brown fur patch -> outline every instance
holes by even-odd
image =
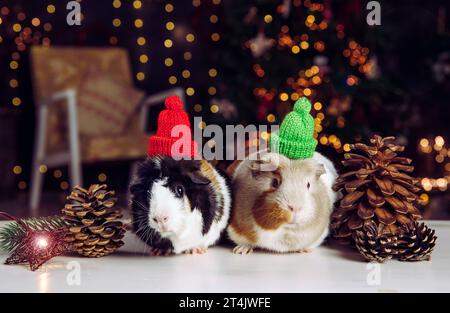
[[[220,184],[215,173],[214,172],[213,166],[207,161],[205,160],[201,160],[200,166],[200,170],[203,176],[204,176],[210,180],[214,190],[219,191],[220,189]]]
[[[234,161],[227,167],[226,172],[230,177],[233,176],[235,171],[238,166],[242,161],[243,160],[236,160]]]
[[[244,220],[239,218],[235,212],[234,213],[233,211],[231,220],[230,225],[237,234],[241,236],[246,238],[250,243],[255,244],[257,241],[257,236],[256,232],[253,228],[252,223],[248,219]]]
[[[261,228],[268,230],[276,230],[282,225],[289,222],[291,219],[291,213],[286,210],[280,208],[274,203],[270,203],[267,199],[267,195],[271,192],[267,192],[263,194],[256,200],[252,210],[253,215],[256,222]]]

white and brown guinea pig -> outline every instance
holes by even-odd
[[[252,252],[255,247],[278,252],[307,252],[321,244],[328,234],[330,217],[337,194],[331,188],[338,174],[331,162],[316,151],[311,159],[299,160],[293,160],[276,153],[263,153],[258,160],[252,160],[248,158],[231,166],[228,171],[232,176],[233,193],[234,197],[231,221],[227,229],[229,238],[237,245],[232,252],[243,254]]]
[[[229,186],[225,178],[208,162],[204,160],[175,160],[169,157],[154,157],[143,162],[138,169],[137,176],[130,187],[133,216],[133,226],[137,235],[152,248],[153,254],[164,255],[183,252],[196,253],[204,253],[208,247],[216,243],[225,229],[229,220],[231,201]]]

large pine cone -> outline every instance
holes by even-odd
[[[412,228],[416,219],[423,218],[417,207],[419,199],[417,193],[421,190],[418,180],[408,175],[415,168],[411,165],[411,159],[398,156],[397,152],[403,151],[405,147],[392,144],[394,137],[382,138],[376,134],[370,141],[372,145],[358,143],[351,145],[351,149],[361,151],[361,154],[351,153],[344,154],[345,160],[341,163],[350,170],[339,176],[334,187],[336,191],[342,191],[343,195],[339,206],[332,214],[331,226],[333,235],[342,242],[351,243],[356,231],[362,229],[363,225],[367,225],[373,221],[376,226],[376,232],[378,236],[387,235],[397,235],[401,227],[405,226]]]
[[[73,250],[84,256],[91,257],[101,257],[111,253],[118,249],[124,244],[122,240],[125,233],[125,229],[123,223],[119,220],[123,215],[118,211],[113,209],[116,202],[114,191],[108,191],[105,184],[101,185],[95,184],[86,189],[76,186],[67,199],[73,203],[67,203],[62,211],[65,218],[70,224],[69,233],[66,237],[66,241],[72,243]]]

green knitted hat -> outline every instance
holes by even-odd
[[[292,112],[286,115],[280,127],[278,132],[272,134],[270,138],[270,143],[271,151],[279,153],[291,159],[304,159],[312,157],[318,141],[313,137],[314,131],[314,118],[309,114],[311,109],[311,103],[305,96],[296,101]]]

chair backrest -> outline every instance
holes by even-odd
[[[60,47],[54,46],[50,47],[34,46],[31,49],[30,58],[32,79],[35,103],[38,104],[43,101],[48,97],[57,92],[69,89],[73,89],[78,90],[85,79],[96,75],[107,77],[119,83],[132,84],[132,76],[128,53],[125,49],[113,47]],[[66,107],[61,105],[49,106],[47,125],[46,150],[50,153],[64,151],[68,149],[67,138]]]
[[[132,77],[128,53],[125,49],[113,47],[53,47],[33,46],[31,49],[31,68],[35,101],[38,102],[56,92],[71,88],[78,88],[86,76],[97,74],[104,74],[116,81],[132,84]]]

